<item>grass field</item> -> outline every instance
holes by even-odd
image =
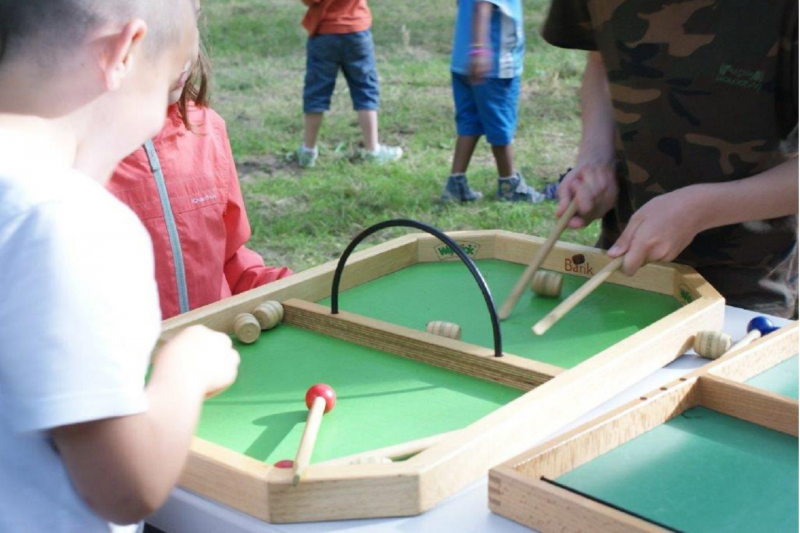
[[[436,201],[449,171],[455,137],[449,68],[449,58],[456,1],[372,0],[373,30],[381,88],[380,130],[382,143],[401,145],[407,154],[401,161],[382,167],[357,161],[360,135],[344,79],[340,76],[334,101],[321,132],[318,166],[303,171],[290,159],[302,137],[302,91],[305,66],[305,31],[300,24],[305,9],[300,0],[205,0],[208,47],[215,67],[213,105],[226,120],[253,230],[251,245],[271,264],[286,264],[299,271],[335,258],[362,228],[390,218],[414,218],[445,230],[501,228],[546,237],[553,223],[554,203],[515,205],[493,202],[496,173],[488,144],[480,143],[470,168],[469,182],[489,199],[473,205],[442,205]],[[517,166],[530,183],[541,188],[572,164],[580,134],[578,92],[585,54],[557,49],[546,44],[538,34],[549,4],[544,0],[524,0],[527,48],[519,111],[519,126],[515,143]],[[599,232],[595,225],[584,231],[566,231],[562,239],[591,245]],[[407,232],[400,229],[373,236],[375,242]]]

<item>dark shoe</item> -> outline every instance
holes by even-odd
[[[498,178],[498,187],[496,197],[497,201],[539,203],[545,200],[545,195],[537,191],[532,187],[526,184],[523,177],[518,172],[510,178]]]
[[[441,195],[441,202],[451,202],[455,201],[466,202],[478,201],[483,197],[482,193],[471,189],[468,184],[465,174],[449,175],[447,182]]]

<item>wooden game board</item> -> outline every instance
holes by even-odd
[[[650,264],[633,277],[615,274],[607,284],[542,337],[534,337],[529,328],[558,302],[523,296],[510,319],[502,323],[504,356],[496,357],[486,305],[463,263],[453,261],[453,251],[429,235],[413,234],[358,252],[349,259],[342,281],[341,313],[332,315],[328,306],[335,261],[164,322],[163,341],[191,323],[231,333],[235,316],[271,299],[284,302],[284,322],[250,346],[239,346],[243,363],[235,386],[207,402],[181,486],[269,522],[289,522],[414,515],[430,508],[484,474],[493,465],[521,452],[533,440],[540,440],[684,353],[698,330],[721,328],[725,301],[693,269],[669,264]],[[484,272],[496,300],[501,302],[543,240],[501,231],[450,233]],[[342,405],[325,417],[318,442],[319,450],[299,487],[291,484],[292,473],[270,464],[293,447],[303,410],[302,401],[306,387],[323,380],[334,381]],[[567,273],[566,288],[572,290],[609,261],[600,250],[558,243],[542,268]],[[381,454],[375,451],[422,438],[432,446],[408,459],[387,464],[343,464],[342,456]],[[464,330],[463,342],[434,336],[424,331],[428,319],[459,322]],[[388,398],[404,408],[381,407]],[[379,411],[376,417],[363,403]]]
[[[596,531],[796,531],[798,527],[798,416],[797,383],[798,323],[793,323],[744,348],[728,354],[690,374],[551,441],[538,446],[490,470],[489,499],[491,511],[543,532]]]

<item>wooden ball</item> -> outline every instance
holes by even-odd
[[[453,339],[460,340],[461,338],[461,329],[459,325],[453,323],[442,321],[430,321],[426,327],[426,331],[429,333]]]
[[[732,345],[732,340],[730,336],[725,333],[716,331],[701,331],[696,334],[693,345],[695,352],[702,357],[710,359],[717,359],[730,349]]]
[[[552,298],[558,298],[561,294],[563,283],[563,276],[556,272],[540,270],[536,272],[532,281],[531,286],[532,291],[538,296]]]
[[[308,409],[312,408],[314,401],[318,396],[325,400],[325,408],[324,413],[327,413],[335,407],[337,398],[335,391],[330,385],[320,383],[312,386],[307,390],[305,397],[305,402]]]
[[[253,312],[253,314],[260,324],[260,328],[263,330],[268,330],[274,328],[282,321],[284,314],[284,309],[281,303],[277,301],[266,301],[257,306]]]
[[[251,313],[244,313],[237,315],[234,321],[234,332],[239,341],[246,344],[252,344],[259,338],[261,331],[261,327],[258,320]]]

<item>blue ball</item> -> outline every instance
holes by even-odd
[[[750,321],[747,326],[747,332],[750,332],[755,329],[759,330],[763,336],[764,336],[778,329],[771,321],[770,319],[764,316],[757,316]]]

